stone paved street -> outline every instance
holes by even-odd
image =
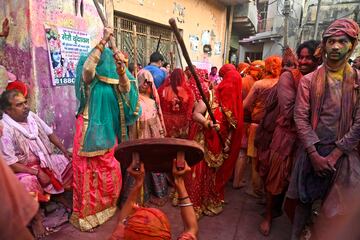
[[[258,230],[258,225],[262,219],[260,215],[263,211],[263,205],[256,204],[256,200],[245,194],[245,189],[233,190],[229,184],[226,194],[228,202],[222,214],[215,217],[203,217],[199,222],[199,240],[263,240],[285,240],[289,239],[291,228],[290,222],[284,215],[278,218],[273,221],[273,228],[269,237],[263,237]],[[84,240],[107,239],[115,226],[117,217],[114,217],[113,219],[97,229],[94,233],[83,233],[78,231],[69,224],[65,225],[60,231],[46,238],[48,240]],[[169,201],[162,209],[166,212],[170,220],[174,237],[178,235],[182,229],[182,223],[180,218],[180,214],[178,209],[171,206]]]

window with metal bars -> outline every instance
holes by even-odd
[[[136,25],[137,45],[137,62],[143,66],[145,66],[149,63],[150,55],[155,52],[157,47],[158,41],[161,34],[161,39],[159,47],[159,52],[163,55],[166,62],[171,63],[171,55],[173,56],[173,60],[175,67],[178,56],[176,53],[176,41],[174,36],[170,28],[159,24],[159,25],[146,22],[147,21],[141,21],[127,17],[123,16],[120,14],[115,14],[114,19],[114,32],[116,39],[117,45],[119,49],[127,53],[129,57],[129,62],[134,62],[134,37],[133,26]]]

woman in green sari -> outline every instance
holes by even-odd
[[[74,137],[73,160],[74,179],[73,212],[70,221],[73,225],[83,231],[90,231],[113,216],[116,210],[116,203],[121,189],[122,179],[120,165],[114,157],[114,149],[117,144],[127,138],[126,131],[126,126],[133,124],[137,119],[141,110],[138,101],[138,93],[136,81],[126,68],[124,64],[125,58],[116,47],[111,28],[105,28],[103,38],[97,46],[92,50],[88,56],[82,56],[78,63],[76,74],[76,96],[80,103],[76,123],[76,132]],[[113,52],[104,46],[110,39]]]

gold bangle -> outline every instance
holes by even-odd
[[[210,128],[210,120],[206,120],[204,124],[203,124],[205,128],[208,128],[206,129]]]
[[[104,46],[100,44],[99,44],[94,47],[97,49],[102,53],[104,49]]]

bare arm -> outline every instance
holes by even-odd
[[[247,110],[251,111],[253,107],[253,105],[257,97],[257,82],[255,82],[252,87],[251,87],[249,92],[245,99],[243,101],[243,108]]]
[[[130,82],[126,74],[126,65],[125,67],[126,60],[124,55],[119,50],[116,45],[115,38],[112,36],[110,39],[112,47],[112,49],[114,53],[114,57],[117,67],[117,72],[119,76],[119,88],[120,92],[125,93],[129,92],[130,90]]]
[[[206,107],[205,103],[201,100],[200,99],[196,105],[195,105],[193,113],[193,120],[205,126],[207,124],[207,120],[204,115],[206,111]]]
[[[174,160],[173,165],[173,173],[175,181],[175,186],[178,194],[178,198],[184,200],[179,201],[179,203],[181,214],[182,219],[184,226],[184,232],[189,232],[196,236],[198,232],[198,225],[196,217],[195,211],[192,205],[186,206],[181,207],[182,204],[186,205],[187,204],[191,204],[184,182],[183,175],[187,173],[192,169],[190,169],[185,160],[185,166],[184,170],[177,170],[176,165],[176,160]]]
[[[50,142],[56,146],[56,147],[60,149],[60,150],[70,162],[71,158],[71,153],[68,152],[63,144],[60,140],[55,133],[51,133],[53,134],[48,135]]]
[[[10,167],[13,171],[15,173],[27,173],[32,175],[36,175],[38,174],[38,170],[36,169],[31,168],[24,165],[24,164],[19,163],[15,163],[11,165],[10,166]]]
[[[111,28],[105,27],[103,37],[99,44],[94,48],[85,62],[83,67],[83,71],[82,75],[83,79],[86,84],[91,84],[91,83],[95,76],[96,72],[95,70],[98,63],[101,55],[106,43],[108,42],[113,33],[113,31]]]
[[[128,167],[127,171],[131,174],[130,175],[134,177],[136,182],[135,183],[134,187],[132,188],[128,197],[120,212],[119,217],[119,223],[122,224],[122,221],[127,217],[133,213],[133,207],[136,202],[140,192],[143,185],[145,173],[144,166],[143,162],[142,164],[141,162],[140,169],[141,170],[137,171],[133,170],[133,166],[134,162]]]

